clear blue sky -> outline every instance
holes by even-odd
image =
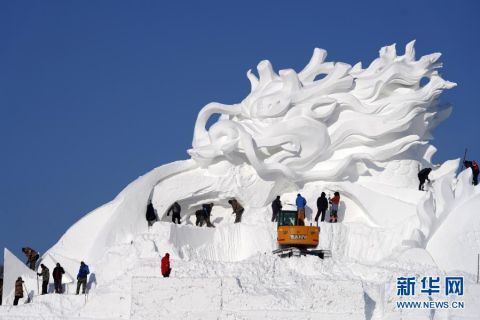
[[[480,1],[206,1],[4,1],[0,3],[0,247],[8,247],[20,256],[20,247],[28,245],[43,252],[56,242],[66,229],[85,214],[112,199],[132,180],[159,165],[187,157],[186,151],[191,145],[193,127],[198,111],[209,101],[237,103],[249,92],[249,83],[244,73],[263,59],[269,59],[276,69],[291,67],[299,71],[308,61],[315,46],[327,49],[331,60],[367,64],[377,56],[380,47],[396,43],[400,52],[408,41],[417,39],[417,56],[438,51],[443,53],[443,77],[460,85],[442,97],[455,106],[452,116],[437,129],[434,144],[440,149],[434,159],[439,162],[462,156],[466,146],[473,157],[480,158],[477,124],[480,64]]]

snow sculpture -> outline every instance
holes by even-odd
[[[425,247],[429,240],[433,235],[437,229],[443,222],[447,215],[451,212],[455,202],[453,183],[459,163],[459,159],[455,160],[446,161],[442,166],[431,173],[430,178],[436,182],[432,186],[427,192],[425,197],[418,202],[417,211],[419,222],[419,229],[414,230],[414,235],[411,237],[417,240],[417,245],[421,247]],[[465,172],[462,172],[461,176],[465,176]]]
[[[158,313],[158,294],[148,289],[158,270],[159,259],[167,251],[171,255],[178,284],[162,292],[167,298],[177,293],[184,298],[192,293],[190,284],[201,278],[221,284],[221,295],[212,295],[211,302],[225,306],[229,316],[238,306],[238,318],[252,318],[253,311],[266,306],[265,315],[288,310],[287,317],[306,317],[320,313],[351,319],[352,313],[312,299],[326,290],[317,286],[329,282],[329,299],[347,300],[360,317],[368,316],[363,306],[373,308],[373,318],[389,315],[389,308],[393,306],[387,283],[400,273],[413,275],[460,271],[474,274],[480,243],[480,188],[471,186],[471,173],[468,169],[455,178],[459,160],[446,161],[441,167],[432,165],[430,159],[436,149],[428,143],[432,129],[449,114],[451,108],[437,104],[437,98],[442,91],[456,85],[442,79],[437,71],[439,54],[431,54],[416,60],[412,41],[403,56],[397,56],[394,46],[381,48],[379,57],[366,69],[341,63],[325,62],[326,52],[317,48],[310,62],[301,72],[283,70],[276,74],[267,60],[258,65],[259,78],[248,72],[252,87],[251,93],[240,103],[231,106],[214,103],[205,106],[199,114],[195,128],[190,159],[166,164],[152,170],[129,184],[115,199],[91,212],[66,231],[58,243],[42,256],[42,263],[51,268],[59,261],[66,269],[65,282],[73,282],[80,261],[86,261],[98,282],[87,304],[74,295],[35,297],[35,302],[21,308],[0,308],[0,319],[15,318],[27,309],[35,316],[42,305],[49,318],[64,318],[68,314],[78,318],[135,318]],[[306,223],[313,223],[315,200],[321,192],[340,191],[342,198],[339,211],[341,224],[321,223],[321,248],[333,250],[332,263],[308,258],[280,260],[269,254],[277,245],[275,224],[270,221],[270,203],[276,195],[281,195],[285,209],[293,208],[298,191],[307,199],[310,213]],[[4,293],[11,299],[15,277],[22,275],[29,289],[36,287],[36,275],[6,250]],[[216,203],[211,217],[217,228],[198,228],[195,224],[195,213],[206,202]],[[235,225],[227,199],[236,197],[245,207],[242,223]],[[165,210],[176,200],[182,205],[182,225],[171,224]],[[432,166],[427,192],[419,191],[417,178],[418,166]],[[161,220],[149,229],[145,220],[145,209],[150,199]],[[196,318],[207,318],[205,313],[194,304],[185,307],[185,312]],[[207,131],[206,122],[215,112],[222,115]],[[139,304],[146,296],[156,303]],[[464,295],[478,301],[480,296],[468,293]],[[209,309],[216,318],[226,315]],[[164,279],[155,279],[155,283],[162,284]],[[299,300],[298,287],[303,293]]]
[[[308,66],[298,73],[291,69],[281,70],[276,75],[269,61],[261,61],[257,67],[259,79],[249,69],[247,76],[251,83],[251,92],[240,104],[228,105],[213,102],[205,106],[197,116],[192,146],[188,153],[204,168],[222,158],[234,162],[245,161],[252,165],[261,177],[268,180],[283,176],[295,181],[336,180],[352,178],[364,173],[369,163],[391,160],[401,155],[402,159],[422,159],[428,164],[435,149],[428,144],[431,130],[450,113],[450,108],[438,104],[436,99],[444,89],[452,88],[456,84],[443,80],[436,70],[442,65],[437,62],[441,54],[434,53],[415,60],[414,40],[407,45],[404,56],[398,56],[394,45],[380,49],[380,56],[364,70],[359,62],[354,67],[344,63],[325,62],[326,50],[316,48]],[[219,120],[207,130],[205,126],[209,118],[216,113],[222,114]],[[429,79],[424,86],[423,79]]]
[[[440,183],[435,191],[435,210],[430,211],[430,215],[436,217],[432,226],[428,241],[425,247],[440,268],[447,272],[451,272],[461,270],[475,275],[477,271],[477,255],[480,254],[480,217],[477,210],[480,206],[480,188],[472,186],[472,175],[471,170],[467,169],[459,174],[454,190],[448,187],[444,187],[445,183]],[[438,206],[439,199],[443,202]]]

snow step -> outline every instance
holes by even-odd
[[[298,256],[302,255],[304,256],[309,255],[313,255],[317,256],[322,259],[331,257],[332,255],[331,251],[329,250],[317,249],[311,249],[292,247],[289,247],[285,248],[280,248],[273,251],[272,252],[273,254],[277,254],[281,257],[285,257]]]

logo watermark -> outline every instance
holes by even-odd
[[[417,279],[416,277],[397,277],[396,292],[398,297],[424,297],[428,299],[424,301],[396,301],[396,307],[399,309],[465,309],[465,302],[458,300],[453,301],[443,300],[449,297],[462,297],[464,294],[464,277],[453,277],[447,276],[442,278],[438,277],[428,276]],[[435,301],[432,300],[436,297]]]

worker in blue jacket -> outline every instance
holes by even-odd
[[[86,287],[88,274],[90,273],[88,265],[86,265],[82,260],[81,263],[79,271],[77,275],[77,288],[76,292],[77,296],[79,293],[80,287],[82,284],[82,294],[85,294]]]
[[[307,203],[305,198],[300,195],[302,194],[297,194],[296,203],[297,209],[297,213],[298,225],[303,226],[305,225],[304,221],[305,217],[305,211],[306,203]]]

